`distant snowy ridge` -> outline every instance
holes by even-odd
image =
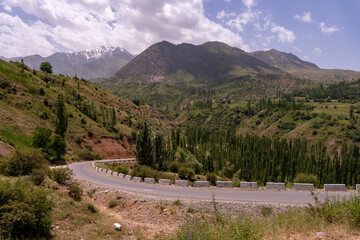
[[[106,57],[116,55],[131,55],[125,49],[118,47],[99,46],[101,47],[97,47],[77,52],[66,53],[69,59],[75,60],[76,59],[86,60],[86,62],[89,62],[94,61],[102,57]]]

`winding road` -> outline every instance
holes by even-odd
[[[72,169],[75,175],[79,178],[92,183],[120,190],[136,193],[176,199],[201,200],[211,200],[214,193],[216,201],[245,202],[285,203],[288,204],[302,204],[313,203],[314,201],[313,197],[309,191],[294,191],[292,190],[280,191],[254,190],[250,191],[237,188],[229,189],[220,189],[215,187],[207,188],[180,187],[170,186],[166,186],[143,183],[137,183],[119,179],[112,177],[93,171],[90,166],[93,162],[83,162],[69,165],[70,169]],[[323,199],[327,196],[337,196],[341,198],[345,196],[350,196],[352,192],[333,192],[315,191],[315,195],[319,197],[319,199]]]

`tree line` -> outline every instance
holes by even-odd
[[[360,182],[360,148],[354,144],[344,144],[339,154],[335,153],[332,157],[327,153],[325,143],[321,142],[311,146],[306,139],[271,138],[257,135],[238,135],[232,130],[219,130],[215,132],[205,128],[197,127],[188,127],[184,133],[180,135],[180,130],[174,130],[167,140],[162,135],[157,134],[153,139],[146,123],[138,136],[136,148],[139,163],[153,167],[159,170],[173,170],[175,163],[184,163],[195,172],[203,174],[210,172],[229,179],[244,181],[255,181],[260,184],[264,184],[269,181],[280,182],[293,182],[295,177],[301,173],[316,175],[320,184],[331,183],[344,183],[348,185],[354,185]],[[186,155],[181,158],[181,154]]]

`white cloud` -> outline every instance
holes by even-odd
[[[244,32],[244,28],[247,24],[256,20],[259,18],[260,12],[258,11],[246,11],[236,16],[236,18],[230,19],[230,20],[226,22],[226,25],[236,29],[241,32]]]
[[[303,22],[310,23],[312,22],[311,14],[310,12],[306,12],[301,15],[296,14],[293,18],[297,20],[299,20]]]
[[[25,24],[18,16],[11,16],[8,14],[0,12],[0,43],[1,55],[4,55],[6,57],[21,56],[28,55],[36,53],[44,55],[49,55],[56,50],[50,42],[50,39],[52,34],[50,26],[39,21],[34,22],[29,24]]]
[[[229,3],[230,2],[232,1],[230,0],[224,0],[224,1]]]
[[[223,19],[226,15],[225,11],[223,10],[220,12],[218,12],[216,18],[221,19]]]
[[[272,33],[277,33],[277,38],[279,42],[286,43],[293,43],[296,38],[294,33],[290,30],[284,28],[284,27],[276,25],[274,25],[271,30]]]
[[[12,8],[8,5],[4,4],[3,7],[5,11],[12,12]]]
[[[56,51],[66,49],[70,51],[76,51],[101,45],[120,46],[133,53],[139,53],[150,45],[163,40],[167,40],[174,43],[188,42],[195,44],[200,44],[207,41],[222,41],[245,50],[249,50],[249,46],[243,42],[241,36],[206,18],[202,0],[166,0],[150,1],[144,0],[140,1],[122,0],[80,0],[76,1],[52,0],[2,0],[4,6],[17,7],[39,20],[35,22],[24,22],[19,18],[6,13],[1,13],[0,26],[0,45],[2,54],[7,57],[20,56],[37,53],[48,55]]]
[[[322,33],[330,35],[335,32],[339,30],[336,26],[329,27],[328,28],[324,22],[320,22],[320,23],[319,27]]]
[[[323,51],[319,48],[317,47],[313,49],[313,54],[316,58],[317,57],[321,56],[322,52]]]
[[[256,5],[256,4],[255,0],[241,0],[244,5],[248,8],[250,8]]]

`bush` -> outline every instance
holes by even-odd
[[[73,198],[76,201],[81,201],[82,196],[83,192],[82,188],[76,183],[69,185],[68,188],[69,192],[69,196]]]
[[[30,176],[31,176],[31,180],[33,181],[35,185],[40,186],[38,185],[42,184],[45,179],[46,175],[46,171],[43,169],[33,169],[33,170]]]
[[[155,170],[150,167],[142,165],[136,165],[133,170],[131,174],[132,176],[136,176],[144,178],[146,177],[153,178],[158,178],[159,172]]]
[[[98,160],[102,159],[101,155],[97,153],[95,153],[89,150],[85,150],[77,152],[77,155],[80,160]]]
[[[0,239],[41,239],[50,236],[51,224],[51,219],[50,215],[52,210],[53,202],[47,197],[48,193],[41,188],[34,188],[30,183],[23,180],[18,180],[14,183],[7,181],[0,180]]]
[[[33,133],[33,141],[32,145],[37,148],[41,148],[46,149],[49,144],[52,131],[49,129],[41,127],[36,127]],[[42,113],[40,117],[43,119],[42,114],[48,114],[45,112],[43,113]]]
[[[50,118],[49,114],[47,112],[43,112],[40,114],[40,118],[44,120],[46,120]]]
[[[92,213],[96,213],[97,211],[94,205],[90,203],[88,203],[87,206],[88,210]]]
[[[114,170],[116,172],[122,173],[126,175],[130,172],[129,171],[128,165],[119,165],[115,167]]]
[[[61,167],[59,168],[55,168],[51,169],[50,174],[49,173],[50,178],[57,182],[57,183],[61,185],[65,185],[66,182],[70,180],[73,174],[72,170],[67,167],[65,168],[61,168]]]
[[[6,88],[11,86],[9,85],[11,85],[9,80],[3,75],[1,73],[0,78],[0,87],[1,89],[5,89]]]
[[[117,206],[118,205],[117,201],[113,200],[112,200],[108,203],[108,207],[111,208],[113,208]]]
[[[209,181],[211,185],[216,185],[217,177],[218,176],[214,173],[207,172],[206,174],[206,178],[208,182]]]
[[[315,185],[313,186],[318,186],[319,184],[319,180],[317,176],[313,174],[298,173],[294,179],[294,183],[311,183]]]
[[[273,209],[270,207],[266,206],[262,206],[261,211],[262,216],[266,217],[272,215],[273,213]]]
[[[172,172],[177,173],[180,167],[180,163],[176,161],[172,161],[174,162],[169,163],[168,168],[168,170]]]
[[[173,175],[163,172],[155,170],[150,167],[142,165],[136,165],[132,171],[131,174],[133,176],[137,176],[143,178],[147,177],[149,178],[153,178],[157,181],[162,178],[166,179],[170,179],[174,180],[175,178]]]
[[[173,202],[173,205],[177,206],[181,206],[182,204],[178,198],[177,200]]]
[[[180,168],[178,173],[180,178],[183,179],[194,180],[195,177],[195,173],[193,169],[185,167],[182,167]]]
[[[25,148],[20,150],[18,149],[9,157],[4,160],[0,167],[3,171],[5,173],[12,176],[26,175],[30,175],[34,169],[40,169],[46,167],[47,162],[41,150],[39,149]]]
[[[91,189],[89,193],[88,191],[88,195],[91,199],[92,198],[96,191],[96,189]]]
[[[278,128],[280,129],[287,130],[291,130],[295,129],[296,126],[295,123],[286,122],[282,122],[278,124]]]
[[[52,81],[51,77],[47,76],[49,75],[45,75],[40,78],[46,83],[48,83]]]

